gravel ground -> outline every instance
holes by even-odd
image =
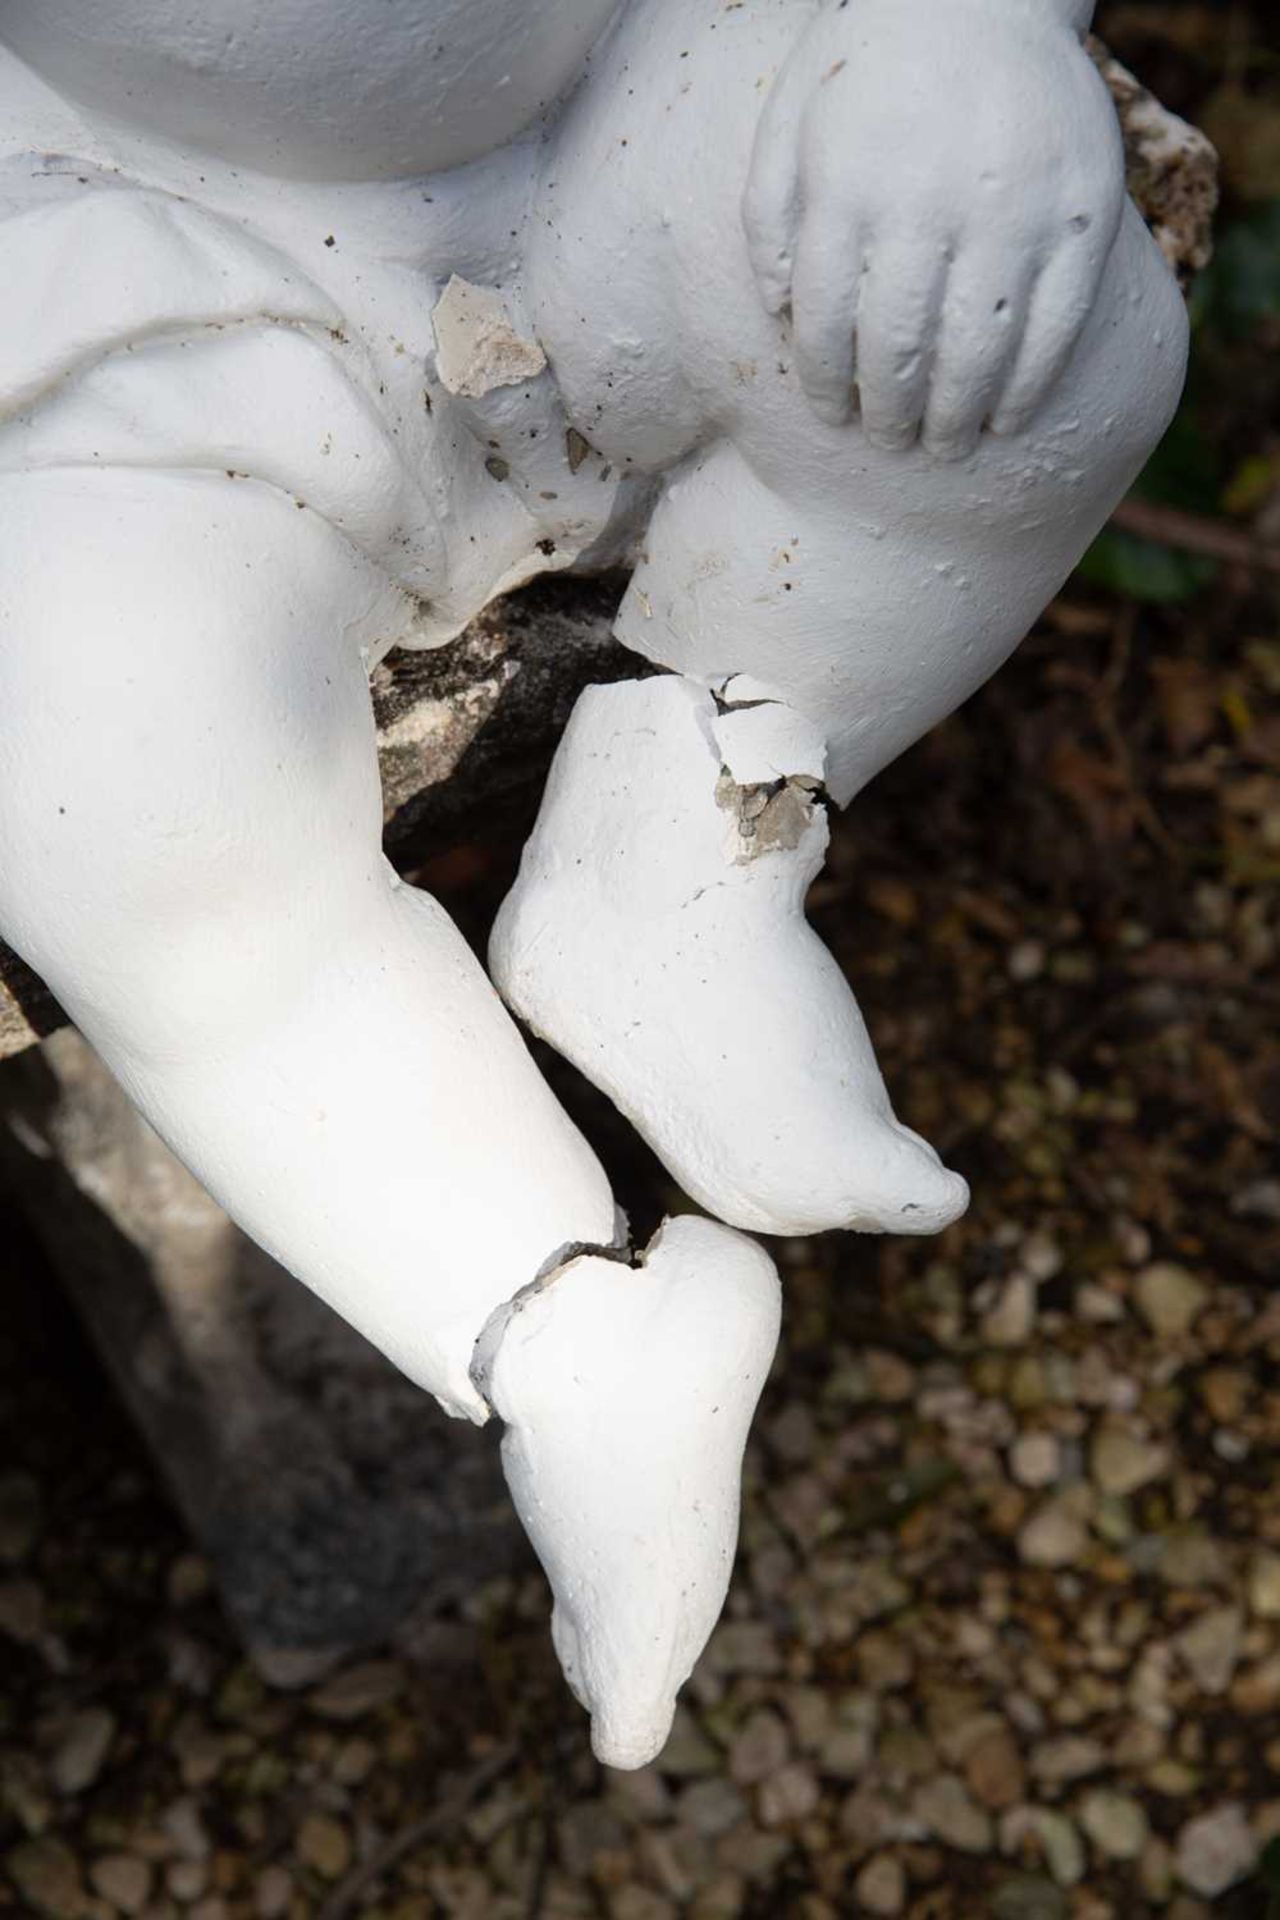
[[[972,1214],[938,1242],[779,1242],[788,1295],[785,1342],[748,1457],[742,1555],[730,1602],[660,1763],[633,1777],[601,1775],[554,1670],[539,1576],[492,1585],[408,1654],[362,1662],[304,1695],[269,1694],[244,1665],[152,1473],[19,1237],[6,1242],[16,1335],[6,1356],[0,1619],[11,1676],[0,1713],[1,1910],[61,1916],[482,1918],[893,1914],[1042,1920],[1261,1914],[1256,1859],[1280,1826],[1280,1507],[1271,1488],[1280,1420],[1280,1300],[1270,1291],[1280,1240],[1275,851],[1280,845],[1280,653],[1249,636],[1247,581],[1197,614],[1141,614],[1078,591],[1059,604],[1004,678],[893,772],[844,825],[814,913],[857,982],[902,1108],[974,1182]],[[606,1108],[558,1076],[607,1149],[640,1228],[674,1197]],[[475,912],[479,860],[461,860]]]
[[[916,1920],[1263,1920],[1271,1910],[1264,1850],[1280,1830],[1280,1300],[1272,1290],[1280,1246],[1280,650],[1274,582],[1228,565],[1210,587],[1170,607],[1139,607],[1075,585],[997,682],[888,775],[841,826],[813,914],[857,984],[900,1109],[973,1183],[973,1212],[937,1242],[779,1242],[788,1300],[784,1343],[748,1455],[741,1555],[729,1604],[659,1764],[631,1776],[601,1774],[553,1664],[538,1573],[488,1586],[409,1647],[379,1651],[304,1694],[270,1693],[246,1667],[159,1485],[17,1223],[6,1223],[0,1260],[7,1333],[0,1358],[0,1912],[91,1920],[375,1920],[642,1920],[907,1915]],[[1103,30],[1174,105],[1194,110],[1227,10],[1112,8]],[[552,1077],[604,1150],[641,1234],[677,1196],[604,1105],[556,1066]],[[1254,479],[1257,531],[1276,541],[1280,492],[1264,376],[1246,361],[1218,426],[1232,461],[1272,459],[1271,494]],[[515,848],[462,848],[427,876],[475,931],[504,884]]]

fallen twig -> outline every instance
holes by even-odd
[[[517,1748],[510,1742],[494,1750],[459,1779],[448,1795],[427,1814],[388,1838],[381,1846],[353,1868],[317,1912],[316,1920],[343,1920],[354,1911],[361,1892],[399,1861],[427,1840],[444,1834],[456,1824],[483,1790],[504,1773],[515,1761]]]
[[[1111,525],[1135,536],[1234,565],[1280,574],[1280,547],[1260,542],[1248,533],[1202,515],[1132,497],[1122,502],[1112,516]]]

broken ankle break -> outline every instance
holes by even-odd
[[[619,1211],[618,1236],[613,1243],[570,1242],[556,1249],[548,1258],[533,1279],[519,1289],[489,1315],[476,1340],[469,1372],[471,1381],[492,1417],[498,1412],[490,1388],[491,1377],[504,1336],[513,1320],[544,1292],[581,1260],[595,1258],[631,1268],[643,1266],[661,1232],[648,1249],[633,1249],[625,1220]]]
[[[826,748],[818,727],[747,674],[737,674],[711,689],[716,711],[710,731],[721,762],[715,793],[717,804],[732,817],[736,830],[736,862],[743,863],[769,853],[796,849],[804,838],[818,807],[825,805]]]

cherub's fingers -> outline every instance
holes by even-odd
[[[863,266],[863,250],[850,222],[833,207],[824,220],[812,214],[804,223],[796,253],[792,304],[796,361],[801,384],[816,414],[830,425],[842,425],[850,418],[853,406],[854,342]]]
[[[993,432],[1012,435],[1026,426],[1040,408],[1067,365],[1092,308],[1107,253],[1099,247],[1081,244],[1081,237],[1073,236],[1047,263],[1032,290],[1027,321],[1022,342],[1003,391],[990,417]]]
[[[863,427],[869,441],[878,447],[900,448],[910,445],[918,434],[929,383],[934,344],[948,273],[948,257],[943,245],[912,235],[879,243],[871,250],[863,277],[857,320],[856,376]]]
[[[766,103],[755,138],[742,211],[750,261],[763,302],[770,313],[779,313],[790,298],[801,200],[800,170],[801,124],[808,86],[797,62],[791,62],[777,79]]]
[[[927,450],[943,458],[961,458],[971,452],[1001,392],[1025,331],[1031,294],[1032,269],[1013,249],[964,249],[951,269],[940,323],[922,434]]]

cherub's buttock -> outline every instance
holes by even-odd
[[[358,180],[419,176],[459,166],[506,144],[572,86],[590,49],[617,9],[612,0],[380,0],[323,0],[309,6],[263,5],[260,0],[205,0],[197,7],[175,6],[172,0],[5,0],[3,39],[64,95],[132,127],[150,130],[185,147],[291,179]]]

